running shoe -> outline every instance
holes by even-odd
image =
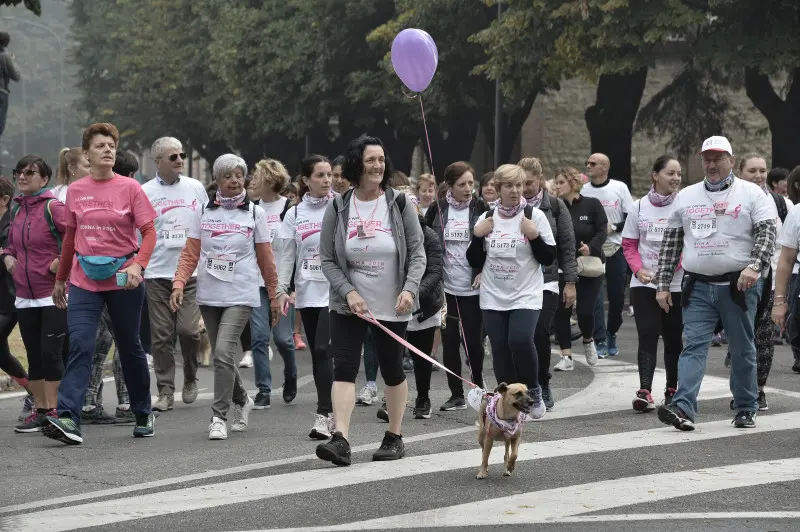
[[[595,366],[599,358],[605,358],[605,355],[601,357],[600,354],[600,350],[601,344],[592,341],[587,343],[583,343],[583,345],[586,361],[589,366]],[[605,349],[605,343],[602,344],[603,349]]]
[[[117,407],[115,413],[115,420],[117,424],[124,424],[135,423],[136,420],[134,415],[130,408],[124,409]]]
[[[662,405],[658,407],[658,417],[661,422],[667,425],[671,425],[676,428],[683,431],[693,431],[695,428],[694,421],[687,416],[684,411],[674,404],[668,406]]]
[[[440,411],[447,411],[466,410],[467,406],[465,400],[463,396],[456,396],[454,395],[440,407]]]
[[[429,398],[420,398],[418,397],[415,402],[413,413],[415,419],[431,419],[431,403]]]
[[[54,418],[47,416],[46,421],[50,424],[42,426],[42,432],[46,437],[57,440],[69,445],[77,445],[83,442],[80,426],[75,423],[69,415],[62,417]]]
[[[574,371],[574,362],[571,356],[562,356],[559,362],[555,365],[554,370],[557,371]]]
[[[371,405],[373,401],[377,398],[378,391],[376,386],[365,385],[358,394],[356,398],[356,405],[360,405],[367,406]]]
[[[258,410],[262,410],[270,408],[271,404],[271,398],[270,394],[262,392],[258,392],[254,400],[254,404],[253,409]]]
[[[255,405],[253,399],[247,395],[245,405],[239,405],[234,403],[233,414],[233,420],[230,428],[231,432],[243,432],[247,430],[250,412],[251,412]]]
[[[414,370],[414,364],[410,356],[405,356],[404,355],[402,365],[403,363],[403,368],[404,372],[413,372]]]
[[[757,400],[758,406],[758,410],[761,411],[765,411],[769,410],[769,406],[767,400],[766,395],[764,391],[759,391]]]
[[[139,438],[148,437],[153,437],[155,433],[154,426],[155,417],[153,413],[147,414],[136,414],[136,424],[133,430],[133,437]]]
[[[198,385],[196,380],[184,384],[182,391],[182,400],[184,404],[190,404],[196,401],[198,394]]]
[[[319,444],[316,449],[316,456],[323,460],[331,462],[335,465],[340,466],[347,466],[351,465],[351,452],[350,445],[340,432],[335,432],[331,438],[327,442]]]
[[[218,417],[212,417],[211,423],[209,426],[209,440],[226,440],[228,437],[227,430],[227,426],[225,421]]]
[[[674,396],[677,391],[676,388],[673,388],[669,387],[671,388],[666,388],[664,395],[664,405],[670,405]]]
[[[633,409],[639,412],[650,412],[656,409],[655,408],[654,400],[651,394],[647,389],[641,389],[635,393],[636,395],[632,403]]]
[[[603,359],[607,358],[608,354],[608,350],[607,345],[605,341],[596,341],[594,342],[597,359]],[[589,363],[589,365],[595,365],[590,363]],[[584,344],[585,347],[588,344]],[[588,356],[587,358],[587,364],[588,362]]]
[[[547,409],[543,399],[541,386],[536,386],[536,387],[528,391],[529,395],[533,401],[530,411],[526,415],[525,421],[540,420],[545,414]]]
[[[23,422],[14,428],[14,432],[19,433],[31,433],[40,432],[42,429],[42,423],[46,421],[43,415],[38,414],[38,413],[35,409]]]
[[[18,421],[21,422],[25,421],[35,409],[34,400],[32,395],[28,393],[22,400],[23,405],[21,410],[18,416]]]
[[[736,428],[755,428],[756,424],[755,422],[756,416],[756,412],[742,411],[738,411],[732,422]]]
[[[318,414],[314,414],[315,418],[314,423],[308,437],[315,439],[324,440],[331,437],[330,424],[329,416]]]
[[[382,421],[387,423],[389,422],[389,418],[388,411],[386,407],[386,404],[385,399],[382,403],[382,405],[377,411],[376,415],[378,419]]]
[[[608,356],[617,356],[619,353],[619,349],[617,343],[617,336],[614,334],[609,334],[607,338],[607,352]]]
[[[243,357],[238,366],[240,368],[252,368],[254,365],[254,363],[252,355],[252,351],[248,350],[249,351],[245,351]]]
[[[388,461],[397,460],[403,458],[405,454],[403,441],[401,435],[394,434],[389,431],[386,431],[381,445],[377,451],[372,456],[373,461]]]
[[[296,377],[294,378],[288,379],[284,382],[282,396],[285,403],[291,403],[295,398],[297,394],[297,381]]]
[[[152,405],[152,410],[161,412],[165,412],[174,409],[174,394],[169,394],[163,393],[158,396],[156,403]]]
[[[102,406],[97,406],[90,410],[81,410],[81,424],[98,424],[100,425],[113,424],[117,423],[116,417],[110,415],[105,412]]]
[[[712,347],[720,347],[722,344],[722,338],[721,334],[718,333],[713,335],[711,343]]]

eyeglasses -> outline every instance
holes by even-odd
[[[23,171],[15,172],[15,176],[19,176],[24,175],[24,176],[29,178],[35,175],[40,175],[38,171],[34,170],[27,170]]]
[[[175,162],[178,158],[179,156],[182,160],[186,160],[187,156],[185,152],[181,152],[181,153],[171,155],[167,158],[172,162]]]
[[[587,161],[586,164],[586,166],[591,167],[593,167],[599,164],[593,161]]]

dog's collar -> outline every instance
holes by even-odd
[[[485,411],[488,419],[498,428],[503,432],[506,437],[510,438],[516,436],[519,432],[523,424],[524,415],[521,411],[516,418],[512,421],[500,419],[497,414],[497,404],[502,396],[498,393],[493,395],[489,396]]]

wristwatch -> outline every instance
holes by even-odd
[[[761,272],[762,268],[760,263],[752,263],[754,264],[750,264],[746,267],[752,269],[754,272],[759,273]]]

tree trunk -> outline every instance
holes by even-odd
[[[430,138],[433,162],[431,163],[423,130],[421,134],[425,155],[429,162],[438,183],[443,182],[444,169],[453,162],[470,160],[472,153],[478,128],[478,123],[473,114],[467,110],[453,113],[454,118],[446,124],[428,122],[428,131]],[[474,176],[477,180],[480,176]]]
[[[800,135],[797,130],[800,119],[800,67],[795,68],[792,73],[792,84],[787,94],[786,100],[781,99],[774,89],[767,75],[763,73],[757,68],[748,67],[745,71],[745,86],[747,95],[768,121],[772,139],[772,166],[792,169],[800,164]]]
[[[500,155],[498,158],[501,164],[518,162],[510,160],[512,154],[522,127],[529,116],[533,105],[539,93],[538,89],[530,92],[521,105],[512,110],[510,114],[505,110],[501,122],[502,127],[501,134],[501,146]],[[494,108],[487,105],[481,114],[482,116],[481,124],[486,135],[487,142],[491,148],[494,146],[494,137],[495,135]]]
[[[644,90],[647,76],[647,67],[628,74],[605,74],[600,76],[597,88],[596,103],[588,108],[585,113],[585,119],[590,136],[592,153],[603,153],[608,156],[611,162],[609,176],[631,186],[631,161],[633,128]]]

